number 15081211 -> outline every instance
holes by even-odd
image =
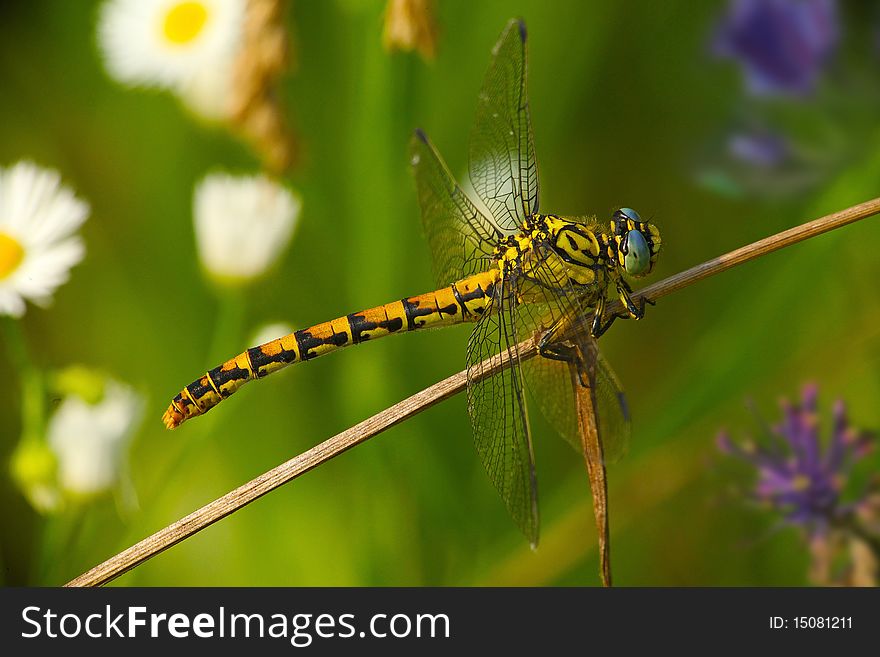
[[[771,629],[852,629],[852,617],[834,616],[797,616],[789,618],[778,616],[771,616],[769,620],[769,625]]]

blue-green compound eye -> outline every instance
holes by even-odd
[[[632,276],[640,276],[645,274],[649,271],[650,265],[650,251],[645,237],[638,230],[633,230],[628,233],[626,240],[627,248],[627,252],[624,258],[624,266],[627,273]]]
[[[620,212],[628,218],[635,222],[641,222],[640,215],[634,210],[630,208],[624,207],[625,208],[620,208]]]

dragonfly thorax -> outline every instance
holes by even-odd
[[[495,258],[503,279],[517,274],[549,287],[572,286],[593,293],[603,289],[609,281],[617,281],[624,274],[635,277],[643,276],[650,272],[658,256],[661,242],[658,229],[652,224],[643,222],[634,210],[623,208],[614,213],[610,225],[602,224],[592,217],[568,218],[555,215],[534,214],[517,234],[509,235],[497,244]],[[553,272],[553,280],[547,281],[549,271]],[[543,273],[536,275],[538,268]]]
[[[521,277],[544,287],[559,289],[570,285],[580,288],[587,286],[593,291],[607,281],[606,270],[616,267],[616,246],[611,234],[601,232],[599,222],[568,219],[553,215],[534,214],[519,233],[509,236],[500,242],[496,248],[495,257],[502,278]]]

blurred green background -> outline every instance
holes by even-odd
[[[826,129],[836,134],[835,158],[815,165],[812,183],[789,191],[766,174],[767,190],[729,181],[714,185],[718,144],[748,103],[737,66],[710,56],[708,44],[727,3],[584,1],[438,2],[439,45],[436,61],[382,50],[383,1],[299,1],[288,12],[297,65],[281,89],[303,153],[288,182],[302,194],[303,212],[290,250],[279,267],[251,291],[217,354],[210,351],[222,305],[198,269],[192,225],[192,186],[209,170],[257,171],[258,158],[227,132],[197,123],[170,94],[124,89],[105,74],[95,39],[97,6],[82,2],[5,3],[0,11],[0,163],[5,167],[24,157],[56,169],[93,211],[82,230],[88,253],[47,311],[30,306],[22,324],[36,363],[48,369],[79,363],[104,369],[147,395],[146,417],[132,445],[130,469],[140,508],[120,515],[111,497],[91,504],[77,519],[37,515],[9,480],[8,461],[20,433],[20,386],[6,350],[0,348],[0,566],[5,585],[57,585],[264,471],[464,366],[467,326],[385,340],[298,367],[246,389],[202,419],[168,433],[159,416],[181,386],[243,347],[256,325],[281,319],[298,328],[433,288],[431,270],[405,150],[412,128],[423,127],[459,177],[466,172],[468,134],[491,47],[509,17],[524,16],[530,35],[530,94],[544,211],[607,215],[621,204],[634,207],[661,227],[665,247],[652,282],[782,229],[879,195],[878,54],[865,46],[871,27],[849,13],[834,68],[817,99],[771,106],[776,125],[805,140]],[[609,470],[613,571],[619,585],[804,585],[809,558],[800,535],[728,495],[713,439],[721,426],[739,433],[753,427],[743,400],[752,396],[767,417],[776,417],[779,396],[797,397],[803,381],[818,381],[824,409],[837,397],[847,399],[855,426],[880,427],[880,294],[880,220],[871,218],[700,283],[662,300],[639,322],[618,322],[601,343],[628,392],[635,428],[629,455]],[[534,553],[508,517],[473,450],[464,397],[458,395],[334,460],[117,579],[114,585],[596,585],[598,562],[588,483],[582,459],[534,417],[543,539]]]

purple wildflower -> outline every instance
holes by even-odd
[[[713,51],[721,56],[734,59],[743,67],[749,92],[758,95],[786,95],[803,96],[812,92],[823,69],[836,48],[839,37],[839,24],[836,0],[731,0],[728,13],[716,32],[713,43]]]
[[[853,465],[867,455],[874,445],[874,434],[857,430],[849,426],[844,403],[838,400],[834,407],[831,435],[824,447],[821,440],[817,404],[817,387],[811,384],[804,387],[800,406],[782,401],[783,420],[770,428],[761,443],[751,440],[740,443],[734,442],[726,432],[718,435],[719,450],[743,460],[755,467],[758,477],[750,496],[756,501],[781,512],[787,522],[804,528],[812,535],[822,534],[845,520],[858,510],[858,503],[844,503],[841,494]]]
[[[748,132],[738,132],[730,135],[727,145],[729,153],[738,161],[747,164],[766,169],[778,167],[789,159],[791,155],[791,149],[788,141],[781,136],[767,130],[757,130]]]

